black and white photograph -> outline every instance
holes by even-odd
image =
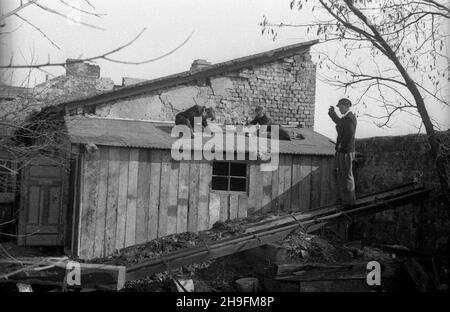
[[[1,0],[0,5],[0,293],[36,292],[124,294],[129,293],[172,293],[158,304],[183,310],[272,310],[284,300],[297,301],[308,293],[424,293],[447,294],[450,288],[450,0]]]

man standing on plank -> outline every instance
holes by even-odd
[[[337,178],[337,184],[338,192],[341,203],[345,207],[349,207],[355,205],[355,186],[352,168],[353,161],[355,157],[355,134],[357,123],[357,119],[350,109],[352,104],[350,100],[343,98],[338,101],[337,106],[342,116],[343,117],[338,117],[333,106],[330,106],[328,114],[336,124],[337,135],[335,161],[335,166]]]

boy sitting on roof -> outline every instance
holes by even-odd
[[[265,111],[263,107],[262,106],[258,106],[255,110],[255,114],[256,114],[255,118],[248,124],[251,125],[266,125],[267,127],[268,137],[270,137],[271,127],[273,123],[269,116]],[[291,140],[289,133],[280,125],[279,128],[279,140]],[[258,136],[259,134],[259,129],[258,131]]]
[[[205,106],[195,105],[182,112],[178,113],[175,117],[175,125],[184,125],[188,126],[191,130],[192,134],[194,133],[194,117],[202,117],[202,130],[208,126],[207,119],[215,120],[215,113],[212,107],[206,108]]]

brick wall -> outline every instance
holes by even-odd
[[[254,66],[234,72],[225,73],[221,75],[210,77],[206,80],[129,98],[101,106],[96,109],[96,114],[103,117],[163,120],[173,120],[177,113],[196,104],[215,107],[218,122],[233,124],[243,123],[254,117],[254,108],[259,105],[265,107],[276,123],[283,124],[293,124],[305,127],[312,128],[314,124],[316,66],[311,60],[309,53],[304,53],[265,64]]]
[[[100,78],[100,66],[94,64],[90,64],[86,62],[80,62],[75,59],[67,59],[66,62],[66,76],[70,76],[83,77],[97,79],[95,78]]]
[[[356,165],[356,190],[359,195],[389,188],[396,185],[414,181],[415,180],[434,190],[426,201],[407,205],[398,209],[385,211],[361,220],[356,224],[356,239],[364,239],[370,242],[398,244],[417,249],[430,252],[450,253],[450,220],[443,203],[439,198],[439,184],[435,171],[433,159],[430,152],[425,135],[407,135],[409,136],[378,137],[356,140],[356,150],[364,155],[364,159]],[[450,131],[439,133],[439,137],[446,145],[450,146]]]

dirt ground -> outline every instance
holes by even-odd
[[[231,255],[199,264],[187,266],[177,270],[163,272],[147,278],[139,280],[135,280],[127,283],[122,291],[150,291],[163,292],[176,291],[172,278],[183,279],[193,279],[195,290],[197,292],[236,292],[237,288],[235,282],[238,279],[246,277],[254,276],[253,268],[246,262],[244,258],[239,255]]]

